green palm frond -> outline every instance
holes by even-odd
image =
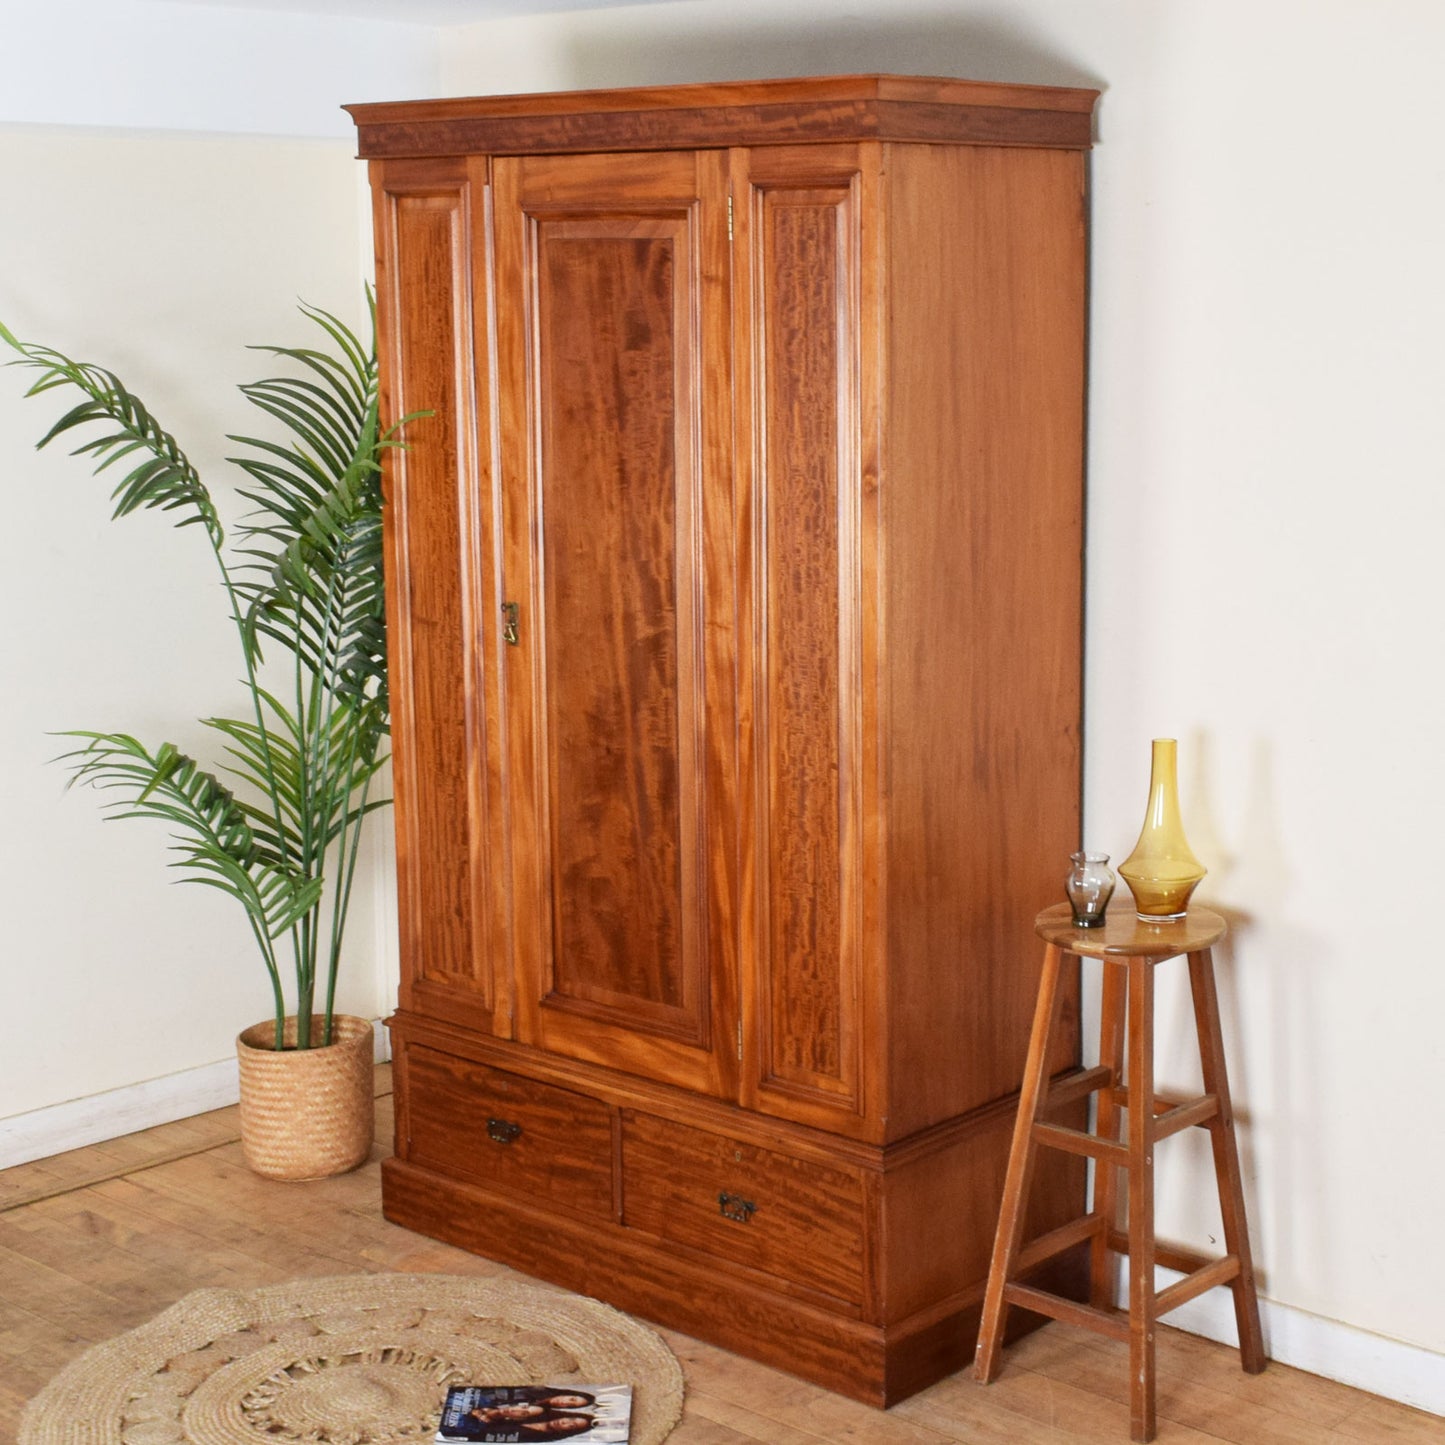
[[[260,348],[301,365],[309,376],[269,378],[242,388],[246,397],[290,432],[289,445],[233,434],[249,454],[233,458],[254,484],[243,493],[258,509],[243,526],[248,575],[237,586],[246,603],[246,624],[253,647],[268,638],[300,656],[307,669],[334,680],[339,694],[357,704],[371,698],[386,713],[385,627],[382,579],[380,455],[395,437],[379,433],[376,358],[339,319],[314,307],[302,309],[335,342],[338,355],[293,346]]]
[[[22,342],[0,324],[0,338],[20,354],[11,364],[37,368],[41,374],[25,394],[34,397],[65,386],[80,390],[84,399],[61,417],[36,445],[39,450],[63,435],[96,424],[111,428],[77,446],[71,454],[93,457],[97,475],[124,460],[136,461],[111,491],[115,518],[142,509],[183,512],[179,526],[200,524],[206,529],[214,549],[221,547],[225,536],[209,491],[177,443],[112,371],[87,363],[77,362],[50,348]]]
[[[295,370],[240,387],[246,398],[285,433],[283,439],[231,436],[245,451],[235,460],[248,480],[240,495],[252,505],[228,560],[212,496],[176,442],[113,373],[19,341],[1,326],[0,338],[40,373],[29,395],[75,387],[83,399],[50,428],[40,445],[98,423],[103,430],[76,448],[103,472],[123,461],[130,467],[113,493],[116,516],[142,508],[184,512],[180,524],[201,523],[208,534],[237,629],[251,708],[250,717],[204,719],[221,741],[222,769],[240,792],[169,743],[152,751],[126,733],[74,732],[86,744],[64,756],[73,778],[107,791],[106,816],[155,819],[168,825],[182,878],[224,891],[243,906],[271,981],[279,1047],[286,1004],[275,944],[289,936],[294,957],[294,1006],[305,1032],[324,976],[324,1015],[331,1016],[362,821],[390,799],[371,799],[368,789],[386,762],[382,746],[389,728],[383,574],[381,458],[400,433],[379,430],[376,352],[327,311],[301,307],[325,338],[317,347],[259,347]],[[292,695],[286,703],[260,680],[262,644],[278,644],[289,657]]]
[[[152,752],[130,734],[73,730],[63,735],[86,739],[86,745],[59,758],[70,766],[71,781],[120,792],[123,797],[102,803],[107,818],[150,818],[168,823],[173,829],[171,850],[179,855],[176,865],[188,879],[220,888],[240,901],[255,925],[271,940],[285,934],[321,898],[322,878],[297,877],[258,836],[229,788],[170,742]]]
[[[331,772],[354,779],[352,789],[316,789],[308,786],[306,739],[287,710],[267,695],[281,728],[226,718],[203,718],[204,724],[228,737],[226,771],[279,805],[270,812],[239,801],[257,839],[275,849],[279,856],[300,856],[313,838],[326,847],[366,812],[385,805],[385,801],[362,806],[353,802],[356,786],[377,776],[388,760],[379,753],[377,723],[371,710],[338,705],[332,714],[323,747]]]
[[[203,718],[204,725],[224,734],[231,742],[222,750],[231,761],[224,770],[249,785],[265,801],[264,806],[239,800],[238,805],[257,836],[279,856],[297,856],[301,849],[301,822],[307,811],[307,782],[303,755],[297,743],[283,733],[249,720]]]

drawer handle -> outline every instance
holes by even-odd
[[[755,1203],[735,1194],[724,1191],[719,1193],[718,1199],[720,1211],[723,1217],[745,1224],[749,1222],[756,1209]]]
[[[508,1145],[514,1142],[523,1132],[521,1125],[504,1119],[494,1118],[489,1118],[487,1122],[487,1133],[491,1139],[500,1144]]]

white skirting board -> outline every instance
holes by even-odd
[[[1266,1356],[1271,1360],[1440,1415],[1445,1415],[1445,1355],[1260,1297],[1259,1303]],[[1238,1343],[1232,1293],[1221,1287],[1184,1304],[1165,1318],[1166,1324],[1234,1347]],[[1157,1272],[1158,1288],[1162,1290],[1184,1276],[1161,1266]],[[1127,1297],[1120,1297],[1120,1307],[1127,1308]]]
[[[238,1101],[238,1066],[235,1057],[0,1120],[0,1168],[11,1167],[234,1104]],[[375,1058],[380,1063],[389,1058],[389,1035],[378,1019],[373,1021]]]

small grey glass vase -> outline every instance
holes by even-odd
[[[1115,887],[1115,875],[1108,866],[1109,854],[1079,851],[1071,855],[1072,867],[1065,884],[1075,927],[1090,928],[1104,926],[1107,905]]]

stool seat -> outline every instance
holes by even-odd
[[[1036,915],[1035,931],[1043,940],[1074,956],[1097,958],[1145,956],[1157,962],[1211,948],[1224,937],[1228,928],[1222,915],[1195,905],[1182,920],[1146,921],[1130,908],[1117,907],[1106,914],[1103,927],[1081,928],[1073,923],[1071,906],[1065,902],[1048,908]]]
[[[1155,1322],[1160,1316],[1214,1286],[1228,1285],[1233,1291],[1242,1367],[1257,1374],[1265,1362],[1213,970],[1211,947],[1227,933],[1223,917],[1198,906],[1180,920],[1149,921],[1122,907],[1109,913],[1102,928],[1075,927],[1069,904],[1044,909],[1034,923],[1045,944],[1043,969],[980,1326],[974,1374],[985,1384],[997,1375],[1007,1308],[1014,1304],[1130,1343],[1131,1438],[1145,1443],[1155,1437]],[[1193,1125],[1209,1130],[1227,1253],[1217,1260],[1158,1243],[1154,1234],[1154,1143]],[[1180,955],[1188,962],[1205,1093],[1192,1099],[1165,1098],[1154,1093],[1154,973],[1157,965]],[[1062,995],[1059,985],[1062,960],[1068,956],[1103,960],[1099,1065],[1050,1079],[1046,1070]],[[1035,1151],[1044,1146],[1094,1158],[1093,1198],[1088,1213],[1025,1245],[1022,1234]],[[1086,1305],[1024,1283],[1023,1276],[1048,1260],[1087,1241],[1090,1247],[1090,1299]],[[1091,1132],[1048,1121],[1048,1114],[1091,1095],[1097,1096],[1095,1129]],[[1113,1255],[1129,1258],[1128,1310],[1114,1306]],[[1116,1175],[1127,1174],[1127,1229],[1118,1228]],[[1181,1271],[1185,1277],[1161,1292],[1154,1289],[1155,1264]]]

